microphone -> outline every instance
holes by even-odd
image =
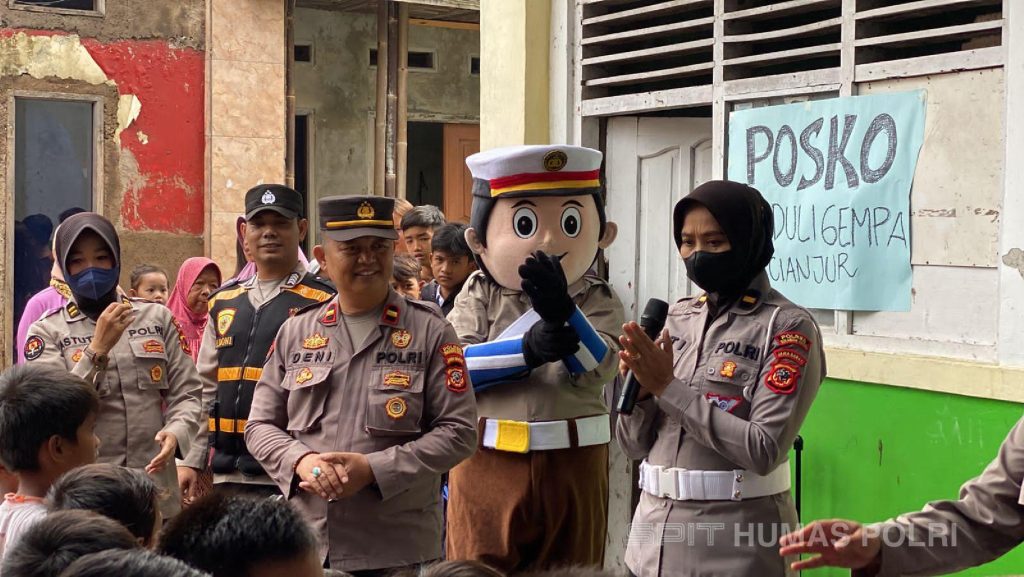
[[[647,303],[640,319],[640,325],[646,335],[654,341],[664,327],[669,307],[668,303],[659,299],[651,298]],[[625,383],[616,407],[617,413],[628,415],[632,414],[637,398],[640,386],[632,371],[628,371]]]

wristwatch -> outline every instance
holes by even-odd
[[[98,354],[89,347],[87,346],[84,350],[85,356],[89,358],[93,365],[99,370],[105,370],[109,362],[109,356],[106,354]]]

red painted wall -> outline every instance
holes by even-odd
[[[126,230],[180,233],[199,236],[204,232],[204,90],[205,74],[204,53],[193,49],[171,47],[168,42],[128,40],[106,43],[84,38],[82,43],[108,77],[116,83],[120,95],[134,94],[141,102],[141,111],[137,119],[120,136],[122,153],[131,153],[138,163],[139,175],[133,188],[129,182],[121,182],[126,188],[121,209],[122,225]],[[3,29],[0,35],[9,36],[21,32],[36,36],[51,36],[51,31]],[[146,145],[140,140],[140,133],[145,135]]]

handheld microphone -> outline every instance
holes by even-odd
[[[646,335],[653,340],[657,338],[664,326],[669,308],[668,303],[659,299],[651,298],[646,305],[640,319],[640,325]],[[629,371],[616,407],[617,413],[628,415],[632,414],[637,398],[640,386],[632,371]]]

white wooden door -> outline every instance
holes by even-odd
[[[608,189],[607,207],[609,220],[618,223],[618,238],[608,251],[610,281],[625,305],[627,319],[636,319],[649,298],[658,298],[672,302],[690,293],[683,264],[677,253],[672,232],[672,210],[676,202],[696,186],[711,178],[711,138],[712,124],[710,118],[653,118],[619,117],[608,120],[606,160]]]
[[[610,282],[625,306],[627,319],[637,319],[648,298],[655,297],[672,302],[690,291],[684,268],[676,250],[671,229],[671,213],[675,203],[697,185],[711,179],[711,119],[618,117],[608,120],[606,153],[607,217],[619,227],[618,238],[607,251]],[[604,568],[614,571],[625,571],[623,557],[633,513],[632,499],[636,482],[636,468],[615,444],[609,446],[609,519]]]

